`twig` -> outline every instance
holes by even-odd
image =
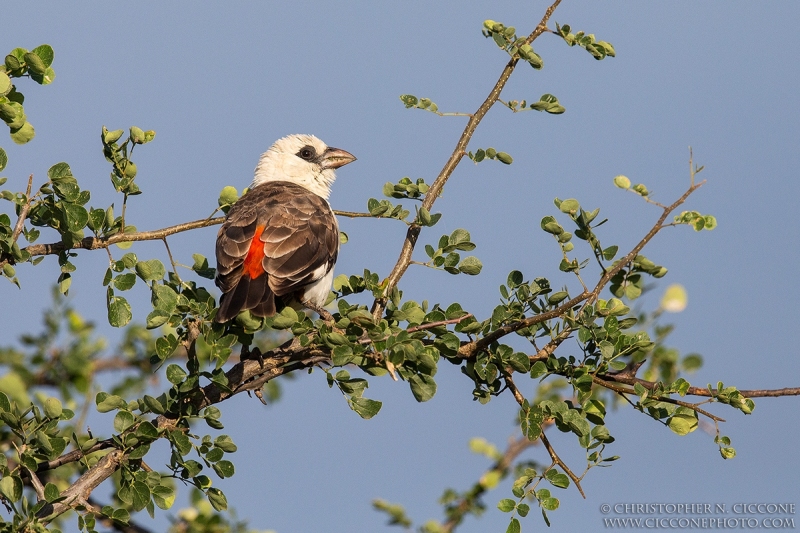
[[[540,438],[544,446],[548,452],[553,462],[553,465],[557,465],[570,477],[584,499],[586,499],[585,494],[580,484],[580,480],[567,466],[556,453],[546,436],[544,431],[542,431]]]
[[[800,387],[790,387],[792,388],[770,389],[749,389],[739,390],[740,394],[746,398],[796,396],[800,395]],[[649,389],[655,387],[656,383],[639,378],[615,374],[607,374],[598,376],[604,380],[617,382],[632,385],[638,383]],[[714,397],[719,391],[713,389],[691,386],[687,390],[686,394],[690,395],[706,397]]]
[[[611,268],[603,274],[595,287],[591,292],[585,291],[565,303],[550,311],[517,321],[499,328],[479,340],[464,345],[459,349],[459,353],[468,357],[484,349],[500,338],[518,330],[558,317],[562,315],[578,304],[583,303],[582,308],[596,300],[608,282],[622,269],[633,261],[639,253],[653,238],[660,230],[663,223],[672,211],[684,203],[691,194],[705,183],[704,181],[690,186],[684,194],[671,205],[664,208],[663,212],[657,221],[637,245]]]
[[[725,422],[725,420],[713,414],[698,407],[697,404],[686,402],[667,397],[658,396],[654,398],[656,400],[677,405],[691,409],[717,422]],[[592,376],[594,382],[619,394],[628,394],[637,396],[634,390],[616,386],[596,376]]]
[[[168,236],[183,232],[220,224],[224,221],[224,216],[211,219],[203,219],[180,224],[157,230],[131,233],[126,234],[118,233],[109,237],[87,237],[75,243],[71,246],[67,246],[62,242],[31,245],[23,249],[33,256],[48,255],[56,254],[66,250],[75,249],[82,249],[91,250],[107,248],[114,244],[126,242],[133,242],[153,240],[161,240]]]
[[[551,466],[557,465],[570,477],[585,500],[585,494],[580,484],[580,480],[567,466],[556,453],[542,429],[540,436],[542,443],[548,452],[553,462]],[[503,369],[504,378],[508,387],[511,391],[519,405],[522,406],[525,400],[513,381],[511,374],[507,369]]]
[[[451,324],[457,324],[468,318],[473,317],[472,313],[468,313],[458,318],[434,322],[419,325],[411,327],[406,330],[409,333],[413,333],[419,331],[433,329],[433,328]]]
[[[178,273],[177,269],[177,265],[174,259],[169,246],[167,240],[166,236],[161,239],[165,245],[172,268],[173,272],[181,285],[183,283]]]
[[[38,499],[40,502],[45,500],[44,488],[41,482],[35,472],[27,467],[23,465],[24,468],[27,473]]]
[[[32,200],[31,194],[33,178],[33,174],[30,174],[26,191],[26,201],[21,208],[19,216],[12,233],[12,241],[16,242],[23,229],[26,218],[30,209]]]

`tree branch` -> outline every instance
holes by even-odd
[[[12,233],[12,242],[16,242],[24,227],[24,223],[26,219],[31,206],[32,199],[30,195],[32,190],[33,174],[30,174],[26,191],[26,201],[21,208],[19,216]]]
[[[604,288],[614,275],[633,261],[639,253],[653,238],[662,228],[662,224],[671,213],[686,201],[691,194],[706,182],[705,181],[690,185],[684,194],[671,205],[664,208],[660,217],[643,238],[633,249],[603,274],[594,289],[590,292],[585,290],[580,294],[552,310],[508,324],[497,329],[479,340],[463,345],[458,352],[464,356],[469,357],[485,349],[494,342],[506,335],[524,328],[561,316],[577,305],[583,302],[584,307],[597,299]]]
[[[551,468],[557,464],[571,479],[584,499],[586,498],[585,494],[580,484],[580,479],[574,474],[557,454],[547,438],[543,427],[539,438],[540,438],[552,461]],[[513,380],[509,369],[503,369],[503,373],[507,386],[512,392],[517,403],[522,407],[524,403],[525,399],[516,386]]]
[[[74,483],[59,495],[65,499],[59,502],[45,505],[37,514],[38,518],[52,519],[79,505],[83,505],[94,489],[114,473],[119,466],[125,455],[121,450],[113,450],[100,459],[96,465],[91,468]]]
[[[499,78],[485,100],[479,107],[475,113],[471,115],[451,155],[441,171],[428,190],[422,203],[422,207],[430,211],[434,203],[441,193],[446,183],[465,154],[468,145],[477,127],[491,108],[498,100],[501,93],[519,61],[518,57],[512,57],[505,66]],[[389,275],[382,296],[375,299],[372,308],[373,316],[377,319],[382,313],[389,295],[404,274],[410,264],[414,248],[422,228],[419,224],[412,223],[409,227],[398,260]],[[547,22],[556,8],[562,0],[556,0],[553,4],[548,8],[536,28],[526,39],[529,45],[547,29]]]

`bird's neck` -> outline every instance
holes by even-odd
[[[315,172],[311,172],[307,171],[299,172],[292,168],[276,168],[274,164],[270,161],[261,160],[255,170],[253,182],[249,188],[253,188],[261,184],[271,181],[282,181],[294,183],[327,200],[329,198],[332,184],[335,180],[335,173],[333,169],[327,169]]]

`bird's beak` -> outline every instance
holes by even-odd
[[[328,147],[322,155],[321,162],[321,169],[336,169],[349,163],[356,160],[356,157],[346,151],[336,148]]]

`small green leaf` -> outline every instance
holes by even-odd
[[[152,489],[153,502],[162,510],[167,510],[171,508],[175,500],[175,493],[173,489],[162,485],[158,485]]]
[[[52,397],[45,399],[44,405],[44,409],[45,415],[49,418],[56,419],[60,417],[63,411],[62,405],[59,399]]]
[[[458,266],[458,269],[463,273],[469,275],[478,275],[481,271],[483,266],[480,260],[476,257],[472,256],[467,256],[469,257],[464,258]]]
[[[0,493],[11,502],[14,502],[18,500],[22,497],[23,486],[21,478],[19,476],[11,475],[9,476],[4,476],[0,481]]]
[[[361,397],[352,398],[348,401],[351,407],[362,419],[369,419],[376,415],[380,410],[382,406],[382,402]]]
[[[13,86],[11,80],[8,75],[4,72],[0,70],[0,96],[4,96],[10,92]]]
[[[113,410],[127,407],[127,404],[124,399],[116,395],[110,395],[104,392],[99,392],[96,396],[97,411],[101,413],[109,412]]]
[[[26,121],[20,127],[11,129],[11,137],[13,142],[20,145],[25,144],[31,140],[35,137],[35,131],[33,127],[30,123]]]
[[[515,518],[512,518],[506,531],[506,533],[520,533],[521,531],[521,527],[520,523],[518,519],[514,517]]]
[[[496,155],[497,160],[507,165],[508,165],[512,164],[513,160],[513,159],[508,153],[504,152],[498,152]]]
[[[275,315],[271,326],[275,329],[287,329],[294,325],[298,320],[298,316],[296,311],[290,307],[286,306],[280,313]]]
[[[619,175],[614,178],[614,184],[618,187],[624,189],[628,189],[631,187],[631,183],[630,179],[623,175]]]
[[[424,374],[414,374],[408,379],[412,393],[418,402],[424,402],[430,400],[435,394],[437,389],[437,385],[432,377]]]
[[[166,372],[167,380],[176,385],[180,384],[186,379],[187,375],[186,371],[181,367],[175,364],[170,364],[167,368]]]
[[[166,273],[165,267],[161,261],[156,259],[145,261],[141,261],[137,263],[135,269],[137,274],[145,281],[160,280],[162,279]]]
[[[112,296],[108,301],[108,319],[110,324],[114,327],[122,327],[128,324],[132,318],[132,314],[130,306],[126,299],[122,297]]]
[[[218,199],[218,203],[220,206],[231,205],[235,203],[238,200],[239,196],[237,189],[231,186],[226,186],[221,191]]]
[[[57,499],[60,495],[59,489],[55,484],[48,482],[44,489],[44,494],[46,502],[51,502]]]
[[[512,499],[506,498],[498,501],[497,507],[500,511],[505,512],[511,512],[516,506],[516,501]]]
[[[234,466],[232,462],[227,460],[221,460],[213,464],[214,470],[220,478],[224,478],[233,477],[235,470]]]
[[[677,434],[683,436],[697,429],[698,425],[698,420],[697,413],[691,409],[684,407],[679,407],[673,416],[669,418],[668,425],[671,430]]]
[[[135,284],[136,278],[136,274],[128,272],[121,274],[114,278],[113,283],[115,288],[122,291],[129,290]]]
[[[132,413],[128,411],[120,410],[115,416],[113,424],[114,428],[116,432],[120,433],[124,431],[130,427],[135,423],[135,419]]]
[[[209,488],[207,492],[207,497],[213,508],[218,511],[223,511],[227,509],[227,499],[222,491],[216,488]]]
[[[576,213],[580,209],[580,205],[578,201],[574,199],[568,199],[561,202],[559,209],[564,213],[568,214],[572,214]]]

